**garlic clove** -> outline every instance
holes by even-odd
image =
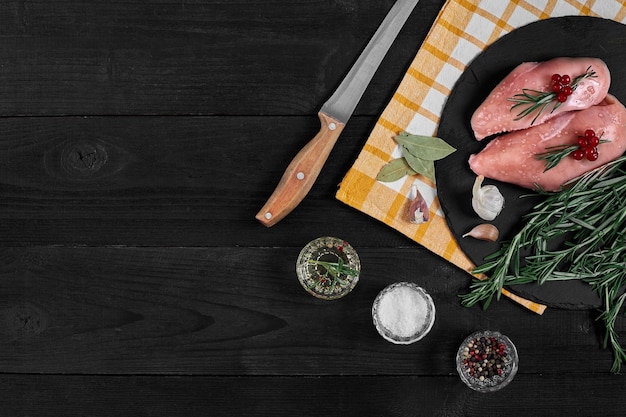
[[[429,219],[429,210],[425,200],[418,189],[416,185],[412,185],[412,192],[415,196],[411,201],[408,211],[409,219],[410,223],[419,224],[427,222]]]
[[[475,212],[484,220],[490,221],[495,219],[504,206],[504,198],[497,187],[494,185],[481,186],[485,176],[478,175],[472,189],[472,206]]]
[[[498,239],[499,235],[499,231],[495,225],[489,224],[483,223],[485,224],[480,224],[471,229],[472,230],[461,236],[464,238],[468,236],[481,240],[494,242]]]

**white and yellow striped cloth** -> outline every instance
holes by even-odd
[[[434,184],[424,178],[412,176],[390,183],[377,182],[375,178],[383,165],[400,155],[396,142],[392,138],[402,131],[429,136],[434,135],[446,100],[457,80],[472,60],[494,41],[517,28],[541,19],[572,15],[586,15],[612,19],[622,23],[626,22],[626,1],[616,0],[448,0],[441,11],[393,97],[380,117],[358,158],[343,180],[336,196],[339,200],[387,224],[466,271],[470,272],[474,266],[461,250],[448,228],[442,213]],[[409,193],[414,183],[428,202],[432,220],[422,225],[411,224],[406,217]],[[516,300],[535,312],[542,313],[545,306],[517,298]],[[504,293],[514,299],[514,294]]]

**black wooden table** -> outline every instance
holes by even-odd
[[[0,416],[237,416],[298,416],[623,415],[624,376],[609,375],[612,354],[600,347],[601,329],[594,312],[549,309],[540,317],[505,299],[485,310],[461,307],[458,297],[470,284],[470,276],[388,227],[335,200],[335,192],[426,35],[444,0],[422,0],[392,47],[308,197],[284,220],[269,230],[253,219],[294,155],[318,129],[317,109],[336,87],[391,6],[394,0],[364,1],[209,1],[1,0],[0,11]],[[348,297],[331,303],[312,298],[299,286],[293,266],[300,249],[310,240],[324,235],[340,236],[356,248],[363,264],[361,282]],[[372,325],[370,311],[373,299],[384,286],[400,280],[416,281],[433,295],[438,316],[430,335],[414,345],[398,346],[382,340]],[[500,329],[516,343],[520,356],[519,374],[506,389],[487,396],[467,389],[456,374],[454,356],[463,337],[477,329]],[[626,334],[624,318],[616,324],[622,335]]]

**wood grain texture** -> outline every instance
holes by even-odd
[[[255,218],[268,227],[272,226],[281,220],[295,209],[306,196],[316,181],[346,124],[320,110],[318,114],[320,121],[320,130],[294,157],[287,167],[280,181],[264,205],[257,214]]]
[[[364,268],[357,288],[345,298],[329,302],[317,300],[303,290],[295,277],[295,261],[300,248],[50,248],[8,248],[1,251],[0,298],[1,333],[0,366],[5,372],[28,373],[132,374],[287,375],[447,375],[455,372],[454,353],[466,335],[483,327],[509,334],[521,353],[520,373],[553,373],[566,368],[590,374],[610,367],[611,354],[599,348],[600,331],[591,312],[550,311],[539,317],[508,301],[497,303],[487,312],[461,307],[457,296],[466,290],[470,277],[450,265],[437,265],[435,256],[420,248],[357,248]],[[435,325],[427,338],[410,346],[397,346],[382,340],[372,325],[371,308],[374,298],[386,285],[403,280],[418,282],[433,296],[438,311]],[[617,330],[626,330],[620,323]]]
[[[368,117],[357,117],[349,123],[308,196],[279,226],[269,232],[253,218],[278,182],[289,161],[320,127],[317,116],[307,117],[37,117],[0,118],[0,199],[4,207],[0,213],[0,241],[5,245],[84,245],[171,246],[295,245],[316,237],[311,233],[335,233],[347,239],[385,245],[410,243],[395,232],[344,205],[333,198],[342,177],[356,157],[375,121]],[[280,141],[280,145],[267,146],[272,139]]]
[[[442,417],[500,415],[527,415],[551,417],[560,417],[564,415],[601,415],[609,417],[622,416],[616,402],[624,390],[618,378],[608,378],[595,375],[567,374],[565,378],[553,375],[537,376],[519,375],[506,390],[487,395],[466,390],[459,378],[452,375],[439,377],[419,376],[384,377],[325,377],[309,378],[287,377],[233,377],[69,376],[10,375],[0,377],[0,381],[4,394],[0,399],[0,411],[5,415],[20,416],[35,415],[44,417],[69,416],[174,416],[207,415],[218,417],[245,416],[321,416],[408,416],[421,415]],[[584,398],[584,401],[569,401],[565,398],[555,398],[545,393],[555,391],[569,392],[572,397]]]
[[[550,310],[540,317],[509,301],[494,302],[488,310],[462,308],[457,296],[468,289],[470,276],[395,231],[333,199],[338,185],[355,158],[446,0],[421,0],[370,85],[308,196],[288,217],[269,230],[253,219],[293,157],[319,129],[317,110],[338,84],[394,2],[346,0],[246,1],[198,0],[182,1],[4,0],[0,6],[0,298],[0,416],[137,416],[340,415],[345,416],[622,415],[623,376],[609,376],[612,355],[600,346],[601,331],[594,312]],[[354,292],[333,303],[316,300],[300,287],[295,275],[295,260],[302,246],[322,235],[340,236],[356,247],[362,262],[362,277]],[[506,390],[487,396],[469,391],[455,374],[454,355],[463,338],[473,330],[498,329],[512,338],[520,353],[520,372]],[[436,322],[428,337],[413,345],[399,346],[386,342],[375,331],[369,311],[378,291],[398,280],[416,281],[431,293],[437,306]],[[626,335],[626,320],[618,319],[617,330]]]
[[[4,1],[0,33],[3,41],[0,47],[0,95],[11,98],[0,103],[0,115],[28,115],[221,114],[313,114],[339,83],[392,5],[392,0],[378,1],[366,5],[356,1],[247,1],[243,2],[197,1],[174,3],[155,0],[144,2],[139,1],[87,2],[67,0],[50,2],[12,1]],[[426,33],[443,0],[419,4],[414,13],[363,100],[357,113],[379,114],[391,92],[390,83],[397,83]]]

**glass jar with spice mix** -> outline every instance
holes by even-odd
[[[481,392],[492,392],[503,388],[512,381],[517,372],[518,366],[518,356],[516,348],[509,338],[499,332],[486,330],[473,333],[466,338],[459,348],[456,358],[456,367],[462,381],[473,390]]]
[[[296,263],[296,271],[299,281],[304,289],[313,296],[326,300],[335,300],[348,294],[358,283],[361,268],[360,260],[356,251],[348,242],[336,237],[320,237],[310,242],[301,250]]]

